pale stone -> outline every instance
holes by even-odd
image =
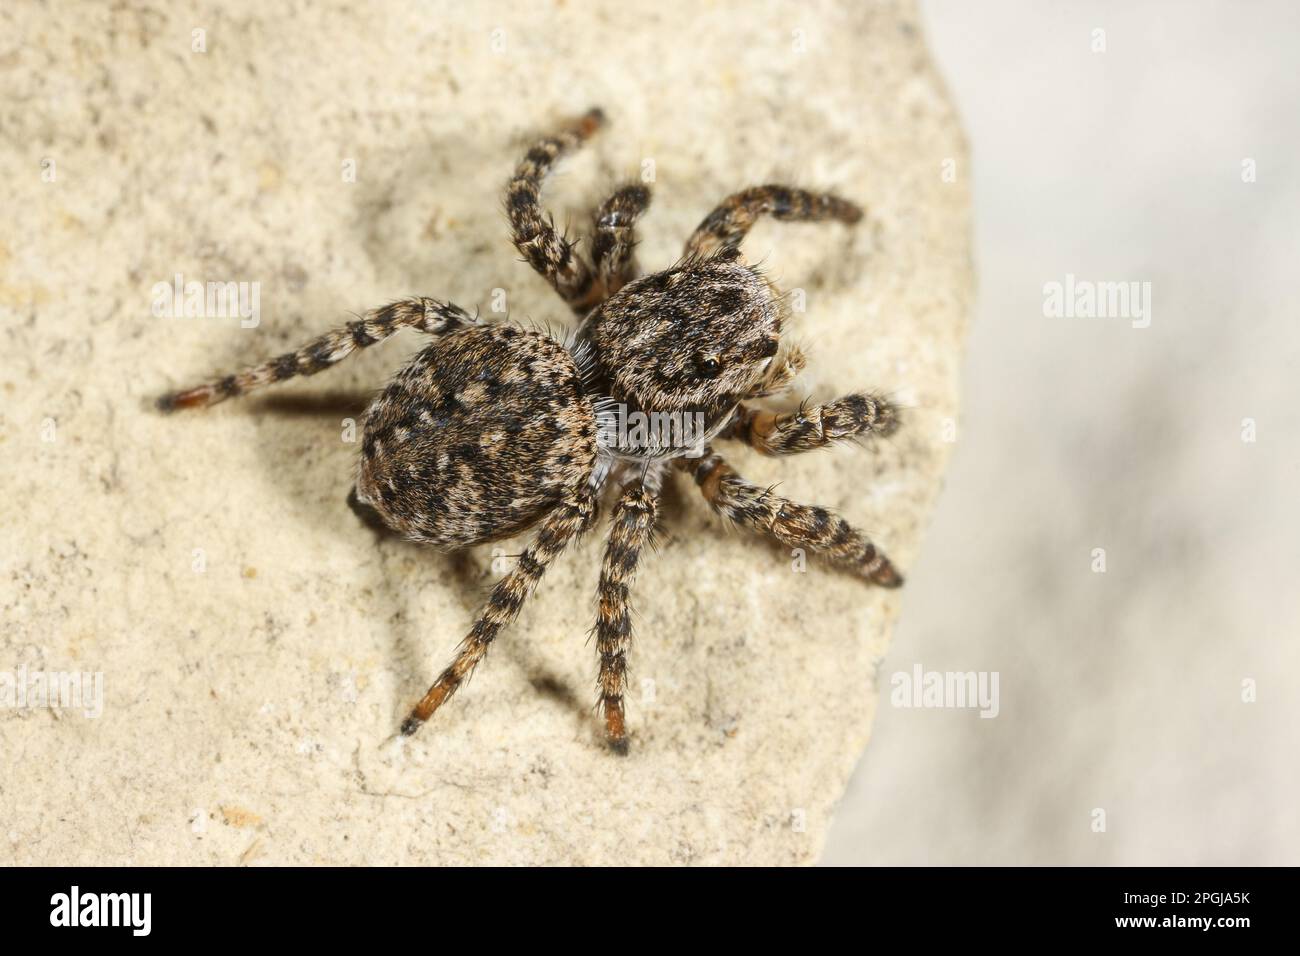
[[[812,353],[808,386],[816,399],[873,387],[907,404],[906,426],[890,441],[777,461],[729,449],[741,472],[792,497],[833,507],[870,532],[907,572],[940,486],[957,408],[957,375],[972,285],[967,154],[958,120],[926,51],[912,4],[824,3],[768,9],[663,0],[635,18],[623,3],[451,7],[395,3],[279,13],[272,4],[226,3],[206,21],[157,0],[122,8],[5,8],[5,34],[23,39],[5,58],[0,189],[9,224],[0,242],[4,488],[1,668],[103,672],[103,716],[27,708],[0,711],[2,861],[22,863],[802,863],[816,860],[832,811],[867,740],[876,704],[875,669],[907,591],[875,590],[810,558],[801,574],[791,553],[720,525],[686,480],[667,491],[662,544],[638,576],[628,759],[604,751],[593,712],[596,657],[588,641],[601,531],[562,558],[468,686],[411,742],[391,739],[400,717],[448,659],[494,578],[491,547],[452,557],[372,535],[345,505],[357,451],[346,421],[420,343],[406,334],[317,378],[203,412],[162,417],[149,406],[155,395],[275,354],[391,298],[424,293],[488,311],[500,289],[513,317],[564,324],[566,310],[507,244],[501,188],[531,136],[593,104],[608,111],[610,128],[565,167],[546,193],[558,220],[584,226],[589,210],[619,179],[654,174],[655,204],[643,223],[642,265],[670,264],[691,228],[730,190],[771,178],[836,189],[869,207],[861,226],[760,223],[743,246],[784,288],[805,290],[795,332]],[[180,273],[188,280],[260,282],[260,324],[154,316],[152,288]]]

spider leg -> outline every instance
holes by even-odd
[[[575,251],[575,243],[556,232],[552,216],[543,212],[539,201],[542,182],[560,158],[586,141],[604,122],[604,114],[598,109],[592,109],[580,119],[555,135],[543,139],[530,149],[518,166],[506,189],[506,208],[512,231],[512,241],[528,263],[552,285],[562,298],[580,315],[596,302],[599,290],[588,265]]]
[[[477,325],[477,320],[455,305],[425,298],[398,301],[371,312],[361,319],[320,336],[298,350],[286,353],[267,362],[198,386],[164,395],[157,402],[158,409],[169,412],[177,409],[203,407],[291,378],[315,374],[341,361],[357,349],[368,347],[382,341],[401,329],[412,328],[434,335],[440,335]]]
[[[861,208],[849,201],[830,194],[816,193],[777,184],[768,184],[743,190],[728,197],[704,219],[687,241],[685,249],[686,256],[708,256],[724,249],[735,250],[760,216],[768,214],[781,221],[815,221],[834,220],[851,224],[860,220],[863,214]]]
[[[600,206],[594,217],[592,240],[592,255],[594,268],[604,297],[612,295],[638,274],[635,256],[636,238],[634,228],[636,221],[650,205],[651,193],[648,187],[635,183],[620,187]]]
[[[658,500],[639,480],[626,486],[613,512],[610,532],[601,568],[598,591],[598,610],[595,631],[600,662],[599,680],[600,704],[604,714],[607,740],[611,748],[621,754],[627,754],[628,746],[625,723],[624,696],[626,685],[626,658],[631,639],[630,592],[642,550],[651,539],[657,514]]]
[[[514,620],[527,597],[535,587],[554,558],[562,552],[569,542],[582,533],[592,522],[597,510],[596,494],[585,486],[580,490],[576,490],[542,520],[534,540],[519,557],[514,567],[494,588],[454,658],[401,724],[401,735],[410,736],[467,680],[502,628]]]
[[[705,499],[717,513],[737,523],[774,538],[788,546],[814,550],[850,568],[858,575],[883,587],[899,587],[903,579],[889,561],[863,534],[825,508],[798,504],[751,483],[739,476],[723,458],[707,447],[704,455],[697,459],[678,458],[673,461],[679,468],[693,475]]]
[[[762,380],[751,391],[747,398],[763,398],[785,393],[791,388],[796,378],[806,368],[806,357],[798,346],[790,346],[782,356],[775,360]]]
[[[829,446],[837,442],[868,434],[888,436],[897,429],[899,421],[896,409],[885,401],[869,394],[855,393],[826,404],[809,408],[801,406],[798,411],[783,414],[740,406],[721,436],[742,441],[761,453],[774,456],[795,454]]]

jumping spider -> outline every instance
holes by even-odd
[[[794,503],[744,479],[708,444],[715,439],[736,439],[767,455],[789,455],[869,434],[887,435],[897,427],[897,412],[882,399],[859,392],[823,405],[780,415],[744,403],[786,390],[805,361],[797,349],[780,350],[784,301],[764,277],[740,257],[739,244],[758,217],[856,223],[863,213],[846,199],[774,184],[736,192],[707,216],[687,241],[683,258],[669,269],[641,276],[634,260],[634,223],[650,204],[649,190],[641,184],[620,187],[594,214],[588,263],[539,203],[541,184],[558,159],[590,137],[605,121],[598,109],[529,149],[507,187],[505,204],[515,246],[581,319],[577,331],[564,343],[538,330],[484,323],[454,305],[423,297],[394,302],[267,363],[159,399],[162,410],[201,407],[294,377],[315,374],[407,327],[436,339],[397,374],[367,409],[355,498],[374,509],[387,526],[417,541],[452,550],[510,537],[536,526],[536,536],[494,589],[452,661],[403,721],[401,733],[410,736],[466,681],[502,628],[512,621],[552,560],[595,521],[601,491],[610,483],[619,488],[599,581],[595,639],[600,659],[598,689],[608,742],[617,753],[628,752],[623,702],[630,637],[629,592],[642,550],[651,541],[663,477],[671,466],[688,473],[716,513],[790,546],[818,551],[879,586],[897,587],[902,577],[864,535],[826,509]],[[637,411],[661,422],[686,415],[700,424],[693,447],[680,447],[655,435],[630,439],[610,425]]]

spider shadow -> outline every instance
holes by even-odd
[[[265,412],[284,417],[317,417],[337,420],[339,416],[355,418],[359,420],[373,396],[370,392],[338,390],[304,394],[270,392],[248,400],[248,408],[255,412]]]

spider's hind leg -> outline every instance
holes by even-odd
[[[723,249],[736,249],[759,217],[764,214],[783,221],[817,221],[834,220],[850,224],[860,221],[863,213],[860,206],[832,194],[812,192],[778,184],[768,184],[743,190],[728,197],[704,219],[686,243],[685,251],[688,256],[709,256]]]
[[[899,587],[904,581],[891,563],[863,534],[825,508],[798,504],[751,483],[739,476],[723,458],[706,448],[705,455],[696,459],[678,458],[673,463],[693,476],[705,499],[718,514],[758,532],[768,535],[788,546],[814,550],[851,569],[858,575],[883,587]]]
[[[156,403],[160,410],[168,412],[185,408],[205,407],[291,378],[316,374],[338,363],[358,349],[368,347],[382,341],[403,328],[412,328],[434,335],[440,335],[476,325],[476,320],[455,305],[425,298],[398,301],[368,313],[365,317],[318,337],[302,347],[261,364],[201,385],[162,396]]]

